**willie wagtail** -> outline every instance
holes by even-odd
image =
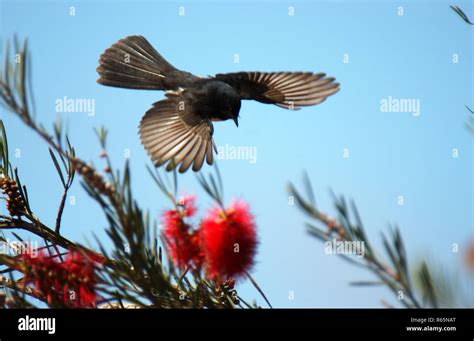
[[[202,78],[176,68],[165,60],[143,36],[130,36],[116,42],[101,55],[97,71],[100,76],[98,83],[109,86],[136,89],[165,90],[166,99],[154,103],[152,108],[147,111],[140,123],[139,132],[142,143],[157,167],[167,163],[166,170],[170,171],[179,166],[179,172],[185,172],[192,165],[193,171],[199,171],[205,159],[210,166],[213,162],[213,149],[216,149],[213,140],[213,121],[232,119],[238,127],[238,118],[242,99],[256,100],[262,103],[273,104],[291,110],[296,110],[303,106],[315,105],[321,103],[339,90],[339,85],[333,77],[328,77],[323,73],[301,72],[242,72],[217,74],[213,77]]]

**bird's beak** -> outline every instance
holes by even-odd
[[[238,128],[238,118],[236,117],[234,118],[233,119],[233,120]]]

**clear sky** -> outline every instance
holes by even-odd
[[[426,257],[447,269],[460,268],[461,255],[452,252],[453,242],[463,246],[473,235],[473,138],[463,126],[469,117],[464,104],[473,106],[473,30],[450,9],[448,1],[350,1],[324,2],[296,1],[166,1],[0,1],[1,42],[17,33],[20,38],[28,37],[32,56],[32,73],[38,120],[50,127],[56,116],[56,100],[64,98],[95,100],[95,116],[80,112],[59,114],[69,124],[69,134],[79,156],[101,167],[100,149],[92,129],[103,125],[108,128],[110,153],[117,167],[123,164],[125,155],[129,150],[135,195],[156,218],[169,204],[148,175],[145,165],[150,163],[137,135],[139,121],[152,103],[163,98],[163,92],[125,90],[97,85],[96,67],[100,54],[114,42],[129,35],[141,34],[176,67],[201,75],[248,70],[325,72],[340,81],[341,91],[322,104],[295,112],[254,102],[243,102],[238,130],[231,121],[215,124],[215,140],[218,146],[247,146],[258,149],[256,163],[245,160],[218,160],[224,180],[226,202],[237,196],[249,202],[257,219],[259,238],[258,261],[253,274],[276,307],[379,307],[381,298],[394,302],[390,293],[383,289],[349,287],[349,281],[374,279],[370,274],[346,264],[336,256],[326,255],[322,244],[306,234],[304,224],[306,218],[289,202],[285,187],[290,180],[299,184],[305,170],[313,182],[319,209],[335,214],[329,189],[355,200],[370,237],[380,245],[380,231],[388,231],[389,223],[397,223],[404,235],[411,261]],[[19,157],[12,159],[29,191],[32,206],[43,220],[53,224],[62,189],[45,145],[14,117],[3,110],[0,114],[8,129],[11,152],[20,151]],[[93,232],[105,241],[105,220],[100,209],[88,198],[77,180],[71,191],[76,205],[67,205],[63,222],[63,233],[72,239],[92,241]],[[421,105],[418,117],[409,112],[381,112],[381,100],[412,99]],[[179,177],[180,189],[197,194],[201,214],[209,205],[209,200],[200,188],[192,171]],[[239,289],[244,297],[264,304],[250,284],[243,284]],[[474,17],[472,1],[456,1],[470,17]],[[453,158],[453,147],[458,150],[458,158]],[[184,16],[179,16],[180,6],[184,7]],[[294,15],[289,15],[289,6],[294,8]],[[345,147],[350,156],[344,159]],[[399,206],[399,196],[405,203]]]

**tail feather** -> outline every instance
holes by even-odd
[[[167,89],[165,79],[167,75],[179,72],[176,68],[166,61],[149,43],[143,36],[130,36],[116,42],[101,55],[99,60],[100,66],[96,69],[100,76],[98,83],[105,85],[124,88],[141,89],[150,89],[163,90]]]

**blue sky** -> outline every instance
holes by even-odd
[[[390,293],[383,289],[349,287],[349,281],[373,279],[371,275],[348,265],[335,256],[326,255],[322,244],[308,236],[304,229],[305,216],[289,203],[285,187],[290,180],[300,185],[303,172],[307,171],[313,183],[319,209],[335,214],[329,189],[355,200],[370,237],[380,245],[380,231],[388,231],[389,223],[398,224],[405,238],[409,255],[413,262],[425,256],[446,268],[459,268],[462,255],[451,251],[454,243],[464,246],[473,235],[473,138],[463,126],[468,117],[464,104],[473,106],[473,29],[460,20],[445,1],[362,1],[315,2],[303,1],[201,1],[118,1],[0,1],[0,23],[2,44],[16,32],[20,38],[28,37],[32,58],[32,75],[38,120],[49,127],[56,117],[55,102],[63,97],[95,100],[95,116],[84,113],[59,113],[68,124],[70,138],[80,156],[100,167],[100,149],[92,129],[103,125],[109,129],[109,152],[117,167],[123,165],[125,152],[129,151],[135,194],[156,218],[169,204],[154,185],[145,168],[149,161],[137,135],[138,122],[152,103],[164,97],[162,92],[125,90],[97,85],[96,67],[100,54],[115,41],[132,34],[142,34],[166,58],[178,68],[201,75],[248,70],[325,72],[337,78],[342,90],[322,104],[295,112],[254,102],[243,102],[238,130],[231,121],[214,124],[216,145],[257,147],[257,163],[243,160],[218,160],[224,180],[226,202],[237,196],[249,202],[257,219],[259,238],[258,262],[253,274],[274,305],[280,307],[379,307],[382,298],[395,303]],[[45,145],[14,117],[2,111],[0,115],[8,128],[11,152],[21,151],[20,157],[12,159],[29,189],[32,205],[43,220],[52,224],[62,190]],[[77,181],[71,191],[77,203],[66,206],[62,232],[72,240],[92,240],[93,233],[105,240],[105,221],[100,210],[87,196]],[[380,112],[380,102],[388,97],[419,100],[420,116],[407,112]],[[197,194],[202,214],[210,202],[191,173],[179,177],[180,188]],[[244,297],[263,303],[251,286],[244,282],[239,289]],[[468,15],[474,17],[472,2],[457,1]],[[179,16],[179,6],[184,6],[185,16]],[[404,196],[404,205],[398,205],[399,196]],[[294,292],[294,300],[288,300],[289,291]],[[460,155],[453,159],[453,147]],[[350,157],[342,157],[346,147]],[[235,53],[239,55],[239,63],[234,62]],[[295,15],[288,15],[290,5]],[[70,16],[72,5],[76,15]]]

